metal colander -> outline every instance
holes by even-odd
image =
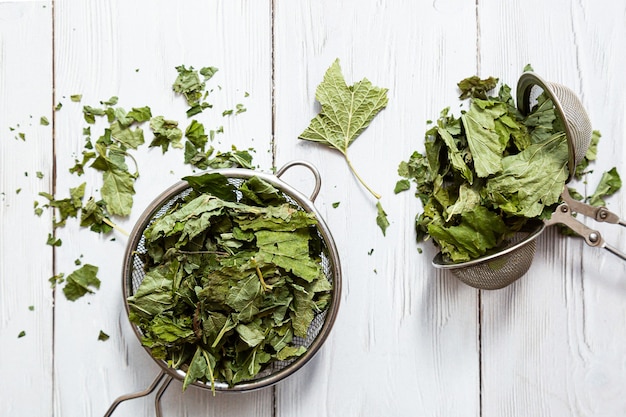
[[[576,212],[602,222],[607,222],[626,226],[626,222],[603,207],[594,207],[575,200],[570,197],[566,186],[561,196],[563,203],[559,205],[549,220],[544,222],[538,221],[528,222],[525,228],[503,243],[496,252],[467,262],[455,263],[449,262],[439,253],[433,260],[433,267],[450,270],[461,281],[477,289],[499,289],[509,285],[524,275],[530,267],[535,253],[536,245],[535,239],[542,233],[546,226],[557,224],[564,224],[583,237],[588,245],[602,247],[626,261],[626,255],[606,243],[599,232],[588,227],[573,217]],[[568,183],[574,175],[577,166],[583,159],[590,145],[592,137],[592,127],[586,111],[581,102],[572,90],[562,85],[546,81],[532,72],[526,72],[520,77],[517,87],[517,105],[522,114],[528,115],[541,94],[546,94],[553,104],[557,117],[562,121],[568,144]]]
[[[286,361],[274,361],[251,380],[244,381],[231,386],[223,381],[216,380],[214,386],[215,391],[233,391],[237,392],[255,390],[275,384],[295,372],[311,359],[325,341],[332,327],[338,310],[341,291],[341,272],[338,254],[332,235],[313,203],[319,192],[321,184],[321,178],[316,168],[308,162],[300,161],[293,161],[283,166],[274,176],[243,168],[221,169],[210,171],[224,175],[232,185],[238,186],[251,177],[255,176],[269,183],[279,190],[287,201],[298,209],[314,214],[317,220],[316,233],[322,246],[321,257],[321,267],[326,277],[332,284],[331,300],[327,309],[317,314],[308,329],[306,338],[295,338],[292,342],[295,346],[303,346],[308,349],[301,357]],[[133,295],[139,287],[145,276],[144,264],[140,254],[146,253],[144,231],[152,222],[161,217],[178,201],[190,193],[192,189],[186,181],[181,181],[163,192],[143,213],[130,235],[126,251],[122,274],[124,303],[129,314],[128,297]],[[161,384],[155,398],[155,410],[157,417],[161,416],[160,398],[172,379],[184,380],[185,372],[179,369],[172,369],[165,361],[153,358],[161,369],[160,374],[146,390],[132,394],[122,396],[115,400],[105,415],[109,416],[121,402],[150,394]],[[279,178],[290,168],[297,165],[304,166],[312,172],[315,178],[314,191],[307,197],[284,182]],[[193,385],[206,389],[213,389],[210,383],[194,382]],[[142,333],[139,327],[131,323],[137,338],[141,340]]]

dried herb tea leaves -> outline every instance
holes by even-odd
[[[560,201],[560,197],[568,177],[568,146],[562,123],[557,116],[552,102],[546,94],[541,94],[528,115],[522,116],[517,109],[507,85],[502,84],[496,96],[488,96],[489,91],[496,87],[497,79],[492,77],[482,80],[477,77],[471,77],[457,84],[462,91],[460,98],[470,98],[469,109],[458,118],[450,115],[448,107],[442,111],[436,125],[425,133],[425,153],[415,152],[398,167],[398,174],[404,178],[396,184],[396,193],[408,189],[409,180],[416,184],[416,196],[421,200],[423,210],[416,219],[417,240],[432,238],[446,258],[453,262],[463,262],[483,256],[498,247],[502,241],[516,232],[529,220],[548,218]],[[603,205],[602,197],[613,193],[621,187],[621,179],[614,168],[603,175],[597,190],[589,199],[590,204]],[[595,160],[600,133],[595,131],[586,156],[577,168],[575,178],[582,179],[590,162]],[[572,189],[572,196],[581,194]]]
[[[181,142],[183,136],[183,132],[178,127],[178,122],[173,120],[168,120],[161,116],[156,116],[150,120],[150,127],[154,133],[154,138],[150,144],[150,147],[161,147],[164,154],[167,151],[170,145],[174,148],[182,148],[183,146]]]
[[[190,107],[187,111],[187,116],[191,117],[203,111],[204,109],[212,107],[208,102],[203,101],[209,93],[205,91],[206,83],[218,70],[216,67],[205,67],[197,71],[192,67],[187,68],[183,65],[176,67],[178,75],[172,87],[174,91],[183,95]]]
[[[63,288],[63,292],[67,299],[71,301],[74,301],[89,293],[94,293],[94,289],[99,289],[101,281],[97,277],[98,267],[89,264],[85,264],[73,272],[65,278],[65,284]]]
[[[550,101],[544,96],[538,97],[538,104],[526,118],[518,112],[508,86],[502,84],[496,96],[488,96],[489,91],[495,87],[497,79],[491,77],[484,80],[472,77],[458,83],[462,91],[461,98],[470,98],[469,108],[458,118],[450,114],[448,108],[444,109],[436,123],[425,134],[425,153],[414,152],[408,160],[401,163],[397,172],[404,180],[395,187],[398,192],[407,189],[407,179],[416,184],[416,196],[421,200],[423,210],[416,219],[417,240],[432,238],[446,258],[453,262],[463,262],[482,256],[495,248],[508,236],[516,232],[531,218],[540,218],[549,214],[557,203],[567,178],[567,142]]]
[[[65,225],[68,218],[77,216],[82,206],[82,201],[84,194],[86,183],[79,184],[81,185],[69,189],[70,197],[68,198],[57,200],[50,193],[40,192],[39,195],[47,199],[49,201],[41,207],[48,208],[53,208],[57,210],[57,212],[53,220],[53,228],[61,227]]]
[[[143,345],[149,348],[155,358],[165,360],[168,365],[186,372],[183,389],[196,380],[213,384],[218,380],[231,384],[252,379],[274,361],[289,361],[302,355],[306,349],[297,338],[305,338],[313,318],[325,310],[330,300],[332,285],[324,273],[321,263],[322,242],[316,231],[317,220],[314,216],[289,203],[279,190],[259,177],[252,177],[235,185],[218,173],[209,173],[186,178],[193,190],[184,197],[179,197],[163,215],[150,224],[144,232],[145,251],[138,255],[144,263],[145,276],[137,290],[128,300],[131,321],[141,328]]]
[[[594,193],[587,199],[587,203],[593,206],[606,206],[604,198],[613,194],[621,188],[622,182],[618,172],[614,166],[611,170],[604,172]]]

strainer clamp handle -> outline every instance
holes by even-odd
[[[546,226],[557,224],[562,224],[570,228],[576,233],[582,237],[589,246],[603,248],[622,259],[626,261],[626,254],[620,251],[606,242],[600,232],[591,228],[574,218],[573,213],[578,213],[591,218],[598,222],[605,222],[620,225],[626,227],[626,222],[622,220],[615,214],[604,207],[596,207],[574,200],[570,195],[566,186],[560,197],[565,201],[559,205],[549,220],[545,221]]]
[[[173,378],[172,376],[166,376],[166,372],[161,371],[154,380],[149,387],[142,391],[130,394],[123,395],[117,398],[111,405],[103,417],[110,417],[119,404],[127,400],[134,399],[146,396],[153,392],[159,384],[161,384],[155,396],[155,413],[156,417],[162,417],[162,413],[160,401],[163,394],[171,382]]]
[[[315,181],[315,185],[313,190],[310,195],[309,199],[313,202],[319,193],[321,186],[321,176],[319,172],[316,167],[312,164],[306,161],[300,160],[295,160],[287,163],[277,170],[276,177],[280,178],[286,171],[295,166],[301,166],[305,167],[311,171],[314,177]]]

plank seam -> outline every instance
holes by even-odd
[[[276,58],[275,55],[275,9],[276,5],[275,0],[270,0],[269,4],[270,8],[270,89],[271,87],[270,95],[271,119],[270,134],[271,163],[274,170],[276,169],[276,140],[275,136],[276,128],[276,114],[275,91],[276,84],[275,65]]]
[[[52,195],[56,197],[57,175],[56,138],[56,76],[56,45],[55,35],[56,31],[55,20],[56,3],[55,0],[51,0],[50,4],[51,8],[51,60],[52,78],[51,82],[52,86],[51,102],[52,112],[51,116],[52,122],[51,136],[52,145],[51,187]],[[56,320],[55,316],[56,306],[56,289],[54,285],[51,290],[52,292],[52,303],[51,324],[52,328],[51,347],[51,385],[52,389],[51,392],[52,416],[55,416],[56,381],[55,344],[56,326]],[[56,249],[53,245],[51,248],[52,254],[52,276],[56,275],[57,266]],[[56,231],[53,227],[52,234],[56,240]]]
[[[483,417],[483,369],[482,334],[482,320],[483,316],[482,301],[482,290],[478,290],[477,300],[478,314],[478,387],[479,391],[478,396],[478,413],[479,417]]]

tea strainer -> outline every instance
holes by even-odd
[[[622,259],[626,260],[626,255],[606,243],[599,232],[590,228],[574,218],[575,213],[590,217],[599,222],[606,222],[626,226],[626,222],[604,207],[596,207],[574,200],[565,186],[561,196],[562,201],[549,220],[543,222],[538,220],[529,221],[524,228],[503,243],[497,252],[466,262],[456,263],[448,262],[440,253],[435,256],[432,263],[435,268],[450,270],[461,281],[477,289],[498,289],[508,286],[526,273],[532,263],[536,248],[536,239],[549,225],[560,224],[565,225],[584,238],[587,245],[604,248]],[[562,85],[546,81],[532,72],[526,72],[520,77],[517,87],[517,105],[522,114],[529,114],[538,97],[543,93],[547,94],[553,104],[557,115],[563,122],[568,145],[568,183],[573,176],[577,166],[583,159],[591,143],[592,133],[591,123],[584,107],[573,91]]]

